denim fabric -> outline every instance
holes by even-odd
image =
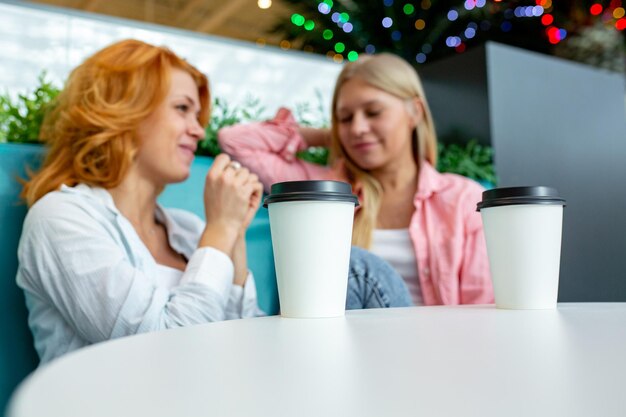
[[[357,247],[352,247],[351,253],[346,305],[347,310],[354,309],[400,307],[413,305],[409,292],[404,282],[397,272],[385,261],[370,252]]]

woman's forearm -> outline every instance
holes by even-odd
[[[328,147],[330,143],[330,129],[326,128],[316,128],[300,126],[299,129],[300,134],[308,146],[313,147]]]

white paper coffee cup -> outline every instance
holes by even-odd
[[[539,186],[532,187],[514,187],[493,189],[483,192],[482,200],[477,207],[482,217],[493,284],[496,307],[510,309],[551,309],[556,308],[558,293],[563,215],[564,199],[560,198],[554,188]]]
[[[264,199],[264,207],[268,207],[281,314],[283,317],[308,318],[338,317],[345,314],[345,310],[354,210],[358,202],[357,197],[353,195],[349,184],[336,181],[294,181],[278,183],[271,186],[271,194]]]

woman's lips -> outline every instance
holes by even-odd
[[[377,145],[377,143],[375,142],[364,142],[362,143],[356,143],[352,145],[352,148],[358,151],[368,151]]]
[[[193,159],[195,155],[196,147],[197,146],[191,145],[179,145],[179,146],[183,152],[183,154],[184,154]]]

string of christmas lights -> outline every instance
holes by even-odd
[[[404,0],[380,0],[357,3],[351,0],[321,0],[314,1],[282,0],[291,4],[296,11],[288,22],[279,24],[274,30],[284,33],[284,40],[291,45],[300,44],[302,49],[325,54],[336,62],[357,60],[360,53],[369,54],[382,51],[394,52],[418,64],[452,54],[465,52],[468,46],[481,43],[488,39],[549,53],[553,47],[568,39],[573,34],[578,34],[584,27],[599,23],[623,34],[626,29],[626,12],[621,0],[593,1],[570,1],[536,0],[532,1],[470,0],[445,1],[433,0],[408,1]]]

